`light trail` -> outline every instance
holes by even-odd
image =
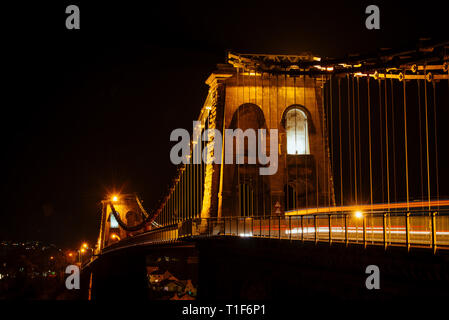
[[[358,211],[375,211],[382,210],[403,209],[407,212],[407,206],[410,208],[422,208],[449,207],[449,200],[433,200],[431,201],[421,201],[411,202],[391,203],[374,204],[343,206],[310,208],[288,211],[285,212],[285,216],[302,215],[322,213],[349,212]]]

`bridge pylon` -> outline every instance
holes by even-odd
[[[125,238],[149,228],[145,225],[141,229],[130,231],[126,230],[120,226],[120,223],[125,223],[128,227],[139,226],[145,218],[139,205],[138,200],[135,195],[129,194],[124,194],[122,195],[112,196],[108,199],[102,200],[102,214],[99,238],[97,248],[101,249]],[[116,218],[113,212],[114,210],[119,219]]]
[[[229,53],[228,64],[219,64],[217,70],[210,75],[206,82],[210,86],[209,103],[205,104],[202,114],[209,126],[220,130],[222,137],[221,145],[223,149],[226,144],[225,129],[240,129],[244,132],[248,129],[254,129],[259,136],[259,129],[266,129],[265,155],[277,151],[278,157],[277,171],[271,175],[260,175],[260,168],[267,166],[257,161],[252,165],[246,142],[244,149],[244,164],[236,164],[235,154],[231,165],[226,159],[220,164],[211,164],[206,168],[203,202],[201,217],[254,216],[280,215],[291,209],[335,205],[334,192],[326,125],[326,112],[323,101],[323,86],[327,79],[321,75],[313,75],[306,72],[295,74],[279,74],[276,69],[261,72],[258,66],[263,60],[266,64],[285,59],[308,63],[319,58],[309,54],[293,56],[253,55],[242,55]],[[278,131],[277,150],[270,149],[270,133],[273,129]]]

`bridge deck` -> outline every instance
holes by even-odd
[[[349,244],[376,245],[381,245],[385,247],[396,246],[427,248],[436,251],[436,249],[449,249],[449,212],[419,212],[398,212],[392,213],[378,212],[364,213],[361,217],[349,212],[337,212],[324,214],[259,217],[237,217],[188,219],[182,222],[145,232],[122,240],[110,246],[103,249],[103,253],[133,246],[173,242],[188,238],[196,238],[220,236],[258,237],[276,239],[288,239],[293,241],[340,242]]]

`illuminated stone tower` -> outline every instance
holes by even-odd
[[[285,69],[273,67],[285,60],[296,61],[299,67],[304,62],[310,62],[317,58],[310,55],[295,56],[241,55],[229,54],[228,64],[218,65],[218,70],[212,73],[206,82],[210,87],[208,101],[205,105],[210,126],[221,131],[223,138],[222,145],[225,145],[224,129],[255,129],[278,130],[278,171],[272,175],[259,175],[259,169],[263,164],[248,164],[248,154],[245,153],[245,164],[210,164],[206,167],[202,217],[223,216],[278,215],[295,208],[309,208],[332,205],[335,201],[327,140],[326,117],[323,106],[322,88],[324,83],[322,76],[315,77],[299,72],[302,69]],[[268,139],[266,144],[268,154],[270,144]],[[245,152],[249,146],[245,143]],[[272,68],[271,72],[263,69]]]
[[[116,197],[111,196],[111,198],[102,201],[102,209],[100,233],[97,248],[102,248],[127,237],[133,235],[133,232],[127,231],[120,227],[118,222],[112,213],[111,204],[113,205],[115,210],[125,224],[131,227],[138,224],[143,220],[139,206],[134,195],[120,195]]]

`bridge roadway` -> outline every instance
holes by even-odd
[[[354,244],[366,246],[371,245],[379,245],[385,248],[392,246],[400,246],[409,248],[426,248],[434,250],[449,250],[449,211],[432,212],[424,211],[413,211],[411,212],[396,212],[392,213],[378,212],[361,213],[357,215],[352,212],[324,213],[308,215],[297,215],[262,217],[237,217],[189,219],[182,222],[151,230],[122,240],[103,249],[101,253],[105,253],[132,246],[174,242],[189,238],[197,238],[231,236],[277,239],[285,239],[293,241],[300,241]]]

